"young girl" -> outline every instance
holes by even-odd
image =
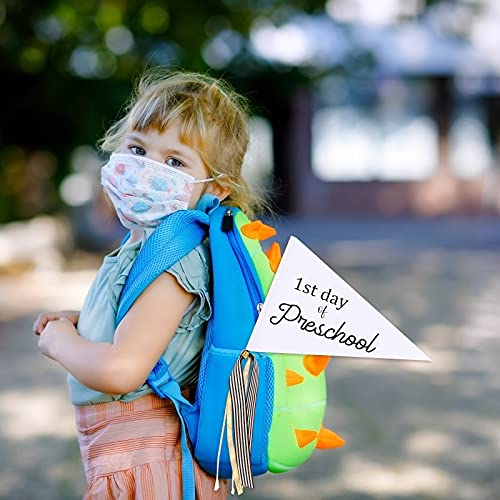
[[[195,208],[205,192],[216,196],[225,204],[237,206],[251,216],[263,203],[250,190],[242,175],[242,164],[248,143],[246,101],[225,83],[205,75],[154,68],[144,73],[127,107],[125,116],[112,125],[100,142],[102,151],[114,153],[101,172],[101,182],[122,224],[130,230],[130,236],[124,244],[106,255],[85,299],[82,310],[40,313],[34,324],[34,332],[40,335],[38,345],[42,354],[58,362],[67,370],[70,395],[75,408],[79,443],[88,485],[84,499],[176,499],[182,497],[180,425],[173,403],[155,395],[145,380],[159,358],[163,357],[188,399],[194,395],[207,320],[210,316],[210,258],[207,238],[184,257],[162,273],[145,289],[116,328],[114,324],[120,293],[134,261],[147,239],[166,216],[176,210]],[[227,485],[224,480],[216,493],[213,478],[195,463],[195,497],[202,499],[227,498]],[[187,179],[193,179],[192,189],[182,189]]]

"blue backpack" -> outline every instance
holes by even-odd
[[[253,487],[253,476],[269,471],[278,472],[288,470],[305,461],[315,447],[324,448],[342,446],[341,438],[321,427],[326,405],[326,382],[319,376],[326,364],[316,373],[312,370],[314,382],[320,385],[320,401],[310,399],[310,386],[304,387],[300,394],[300,405],[315,408],[315,430],[294,430],[305,433],[306,441],[292,430],[294,445],[301,454],[285,465],[281,459],[271,464],[269,449],[270,433],[273,417],[277,421],[275,434],[282,432],[283,424],[295,410],[286,409],[283,417],[274,413],[275,384],[272,355],[247,351],[246,347],[273,276],[272,272],[263,280],[252,261],[257,257],[266,257],[257,241],[258,251],[251,255],[241,236],[241,220],[249,221],[237,207],[220,206],[219,198],[205,193],[194,210],[179,210],[166,217],[145,242],[133,264],[121,293],[116,318],[116,327],[137,298],[156,277],[202,242],[208,231],[212,266],[212,315],[208,322],[195,399],[193,405],[183,397],[179,385],[169,373],[167,363],[161,358],[148,377],[147,382],[156,394],[172,401],[180,417],[183,478],[183,500],[195,499],[193,463],[188,437],[192,443],[193,453],[201,467],[216,477],[215,489],[219,488],[219,478],[233,479],[238,493],[242,493],[244,487]],[[294,371],[286,369],[286,376],[293,380],[287,385],[299,384],[308,374],[306,369],[300,376],[297,359],[308,369],[306,359],[296,355],[284,355],[295,360]],[[281,455],[283,446],[279,443],[274,454]],[[129,238],[127,233],[121,244]]]

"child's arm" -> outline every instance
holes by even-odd
[[[92,343],[80,336],[72,324],[65,318],[49,322],[40,337],[39,347],[43,354],[57,361],[69,372],[83,384],[97,391],[112,394],[122,394],[135,390],[143,384],[152,369],[165,350],[173,336],[187,308],[196,296],[186,291],[171,274],[164,272],[144,290],[131,307],[116,329],[113,344],[105,343]]]

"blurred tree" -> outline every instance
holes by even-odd
[[[62,207],[57,188],[69,171],[71,151],[80,144],[93,144],[119,113],[130,92],[134,78],[150,65],[172,65],[222,76],[232,82],[238,90],[253,100],[257,111],[272,120],[276,148],[290,143],[288,120],[292,113],[294,95],[327,71],[346,71],[341,63],[322,69],[312,61],[299,63],[265,59],[250,49],[252,29],[264,22],[278,28],[299,13],[320,14],[325,12],[325,4],[337,4],[340,0],[176,0],[166,2],[162,0],[0,0],[0,54],[4,98],[0,131],[0,223],[17,218],[32,217],[35,213],[56,211]],[[349,55],[349,70],[370,71],[374,65],[369,55],[353,49]],[[41,174],[33,180],[33,168],[27,168],[29,161],[37,166],[37,158],[52,156]],[[287,166],[277,154],[277,175],[286,178]],[[309,126],[307,116],[303,126]]]
[[[0,0],[0,55],[4,95],[0,133],[0,222],[32,216],[38,212],[58,210],[61,205],[56,189],[47,188],[38,203],[29,203],[30,181],[24,177],[31,171],[26,166],[31,153],[39,151],[56,152],[56,168],[49,168],[43,179],[55,188],[68,173],[71,153],[74,147],[81,144],[93,144],[119,112],[130,92],[133,79],[149,65],[174,65],[197,71],[209,71],[233,81],[240,91],[253,93],[254,80],[273,80],[281,96],[308,81],[302,72],[292,71],[286,78],[271,64],[253,57],[244,42],[233,56],[234,62],[225,68],[211,69],[202,54],[208,43],[222,33],[238,41],[247,41],[252,24],[257,17],[272,17],[279,23],[298,10],[316,12],[322,10],[324,1],[319,0],[291,1],[174,1],[102,0],[44,1]]]

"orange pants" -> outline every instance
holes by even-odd
[[[169,400],[161,398],[152,393],[130,402],[116,401],[85,406],[75,406],[79,444],[88,486],[83,498],[87,500],[139,500],[182,499],[182,475],[179,419],[174,406]],[[213,500],[226,499],[228,494],[227,483],[224,479],[220,481],[220,489],[215,493],[214,488],[215,479],[194,461],[194,469],[196,498],[202,500]]]

